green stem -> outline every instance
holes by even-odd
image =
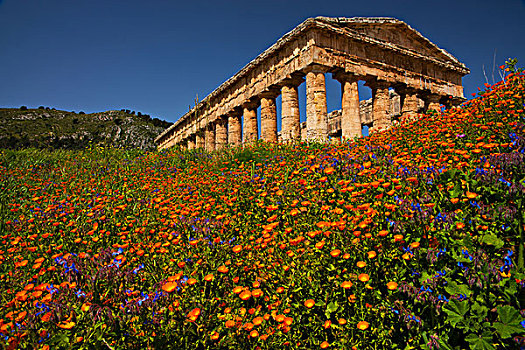
[[[525,235],[523,227],[524,226],[523,213],[523,205],[520,203],[518,210],[519,215],[518,226],[519,241],[518,256],[518,272],[522,273],[524,269],[524,251]]]

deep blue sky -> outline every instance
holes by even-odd
[[[336,0],[192,1],[162,0],[0,0],[0,107],[18,107],[22,105],[35,108],[41,105],[66,110],[91,112],[126,108],[174,122],[186,112],[197,94],[202,99],[287,32],[307,18],[321,15],[337,17],[372,16],[388,16],[403,20],[439,46],[447,50],[473,71],[463,79],[466,98],[484,84],[483,65],[491,83],[494,53],[497,66],[510,57],[516,57],[525,68],[525,0],[476,1],[466,0],[417,1],[405,0],[366,1]],[[328,110],[340,108],[339,84],[328,77]],[[362,96],[368,97],[364,88]]]

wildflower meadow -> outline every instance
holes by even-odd
[[[337,143],[254,144],[213,153],[172,149],[158,152],[91,147],[81,151],[0,150],[0,330],[2,347],[12,349],[515,349],[525,346],[525,272],[524,268],[525,210],[525,73],[507,68],[505,80],[480,90],[476,97],[458,107],[425,115],[362,138]]]

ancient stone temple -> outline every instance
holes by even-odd
[[[159,149],[180,145],[188,149],[201,148],[211,151],[225,146],[253,142],[259,138],[272,142],[287,142],[299,139],[326,141],[330,138],[348,139],[361,136],[363,124],[372,132],[388,128],[392,123],[392,116],[396,114],[408,117],[422,111],[438,110],[442,104],[447,107],[463,102],[462,77],[470,72],[467,67],[446,51],[438,47],[404,22],[393,18],[337,18],[317,17],[308,19],[292,30],[221,85],[176,122],[157,137],[155,141]],[[327,110],[325,79],[330,76],[341,83],[341,112],[329,114]],[[306,122],[303,128],[300,121],[298,86],[306,82]],[[372,100],[366,104],[359,100],[358,83],[361,79],[372,91]],[[277,132],[277,111],[276,98],[281,94],[281,131]],[[393,93],[398,102],[393,104]]]

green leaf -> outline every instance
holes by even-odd
[[[467,335],[465,339],[466,341],[470,343],[471,347],[471,349],[478,350],[478,349],[483,350],[495,350],[495,347],[489,342],[493,340],[490,334],[491,333],[484,333],[481,337],[475,334],[470,333],[472,334]]]
[[[338,308],[338,306],[337,302],[333,303],[335,302],[330,302],[327,306],[326,311],[327,313],[331,313],[335,312]]]
[[[498,315],[500,319],[500,321],[506,324],[514,324],[519,325],[522,320],[522,318],[520,314],[516,309],[511,306],[507,305],[500,307],[497,310]]]
[[[453,326],[463,321],[468,310],[469,309],[467,301],[459,301],[454,299],[444,306],[443,309],[448,316],[447,321]]]
[[[497,237],[497,236],[489,234],[485,234],[487,235],[483,235],[481,239],[481,242],[486,244],[488,245],[492,245],[497,249],[501,248],[504,244],[504,241]]]
[[[486,317],[488,310],[488,308],[482,305],[481,305],[477,302],[475,302],[473,306],[471,308],[471,312],[479,319],[483,319]]]
[[[524,333],[525,329],[521,326],[520,322],[523,320],[519,312],[515,309],[508,305],[500,307],[497,310],[498,315],[501,322],[497,322],[492,325],[497,331],[502,338],[505,339],[510,338],[513,334],[520,333]]]
[[[462,192],[462,190],[461,183],[456,183],[456,184],[452,190],[448,192],[450,193],[451,198],[455,198],[459,196]]]
[[[445,286],[445,291],[451,295],[464,294],[467,296],[470,296],[472,292],[467,285],[463,284],[458,284],[454,281],[449,281],[447,280],[448,283],[446,287]]]

